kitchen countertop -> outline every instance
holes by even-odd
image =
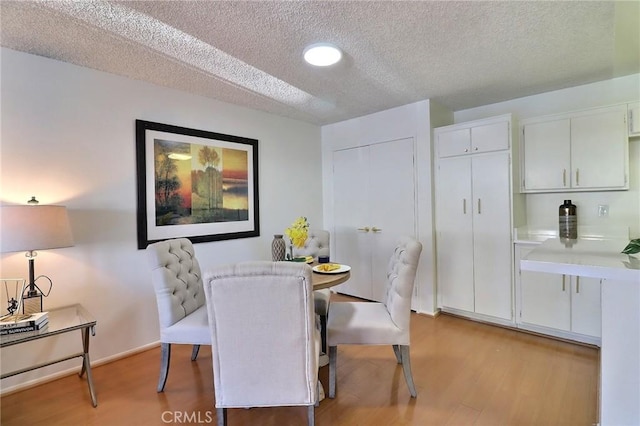
[[[630,280],[640,283],[640,258],[620,253],[629,242],[629,239],[598,239],[580,238],[576,240],[569,240],[563,241],[557,238],[548,238],[521,260],[521,269],[532,271],[621,280]]]
[[[586,226],[578,225],[578,236],[582,239],[625,239],[629,238],[629,227],[617,225],[602,226],[584,225]],[[534,227],[524,226],[518,228],[514,228],[513,237],[514,243],[519,244],[536,244],[541,243],[550,238],[558,238],[558,230]]]

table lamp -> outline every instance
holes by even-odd
[[[51,289],[45,295],[36,284],[36,280],[42,277],[48,279],[51,287],[51,280],[45,276],[35,277],[34,269],[36,250],[41,250],[73,246],[73,239],[66,207],[51,205],[38,206],[38,202],[33,196],[27,205],[8,205],[0,207],[0,249],[2,253],[11,252],[26,251],[26,256],[29,260],[29,278],[27,286],[22,298],[23,313],[27,314],[42,311],[42,297],[48,295]]]

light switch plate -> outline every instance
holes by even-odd
[[[609,213],[609,206],[607,205],[599,205],[598,208],[598,216],[601,217],[608,217]]]

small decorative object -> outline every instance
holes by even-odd
[[[330,257],[328,256],[318,256],[318,263],[322,264],[327,263],[329,263],[330,259]]]
[[[577,239],[577,221],[576,206],[570,202],[572,200],[564,200],[563,204],[559,206],[559,237],[562,239]]]
[[[2,279],[5,289],[7,300],[7,309],[9,317],[13,317],[16,312],[19,311],[22,300],[22,295],[25,289],[25,279]],[[10,295],[9,287],[9,283],[12,283],[14,287],[14,294]]]
[[[272,243],[272,261],[284,261],[286,253],[286,244],[283,238],[283,234],[275,234]]]
[[[629,244],[625,247],[621,253],[630,255],[633,254],[640,253],[640,238],[630,240]]]
[[[294,260],[293,250],[293,246],[298,247],[298,248],[303,247],[307,239],[309,225],[306,217],[300,217],[297,218],[291,226],[285,230],[285,233],[288,237],[290,241],[289,249],[289,253],[287,253],[287,260]]]

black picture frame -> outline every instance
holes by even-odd
[[[195,243],[254,237],[260,236],[259,215],[258,140],[254,139],[141,120],[136,120],[137,217],[137,231],[138,249],[144,249],[151,243],[168,239],[184,237]]]

